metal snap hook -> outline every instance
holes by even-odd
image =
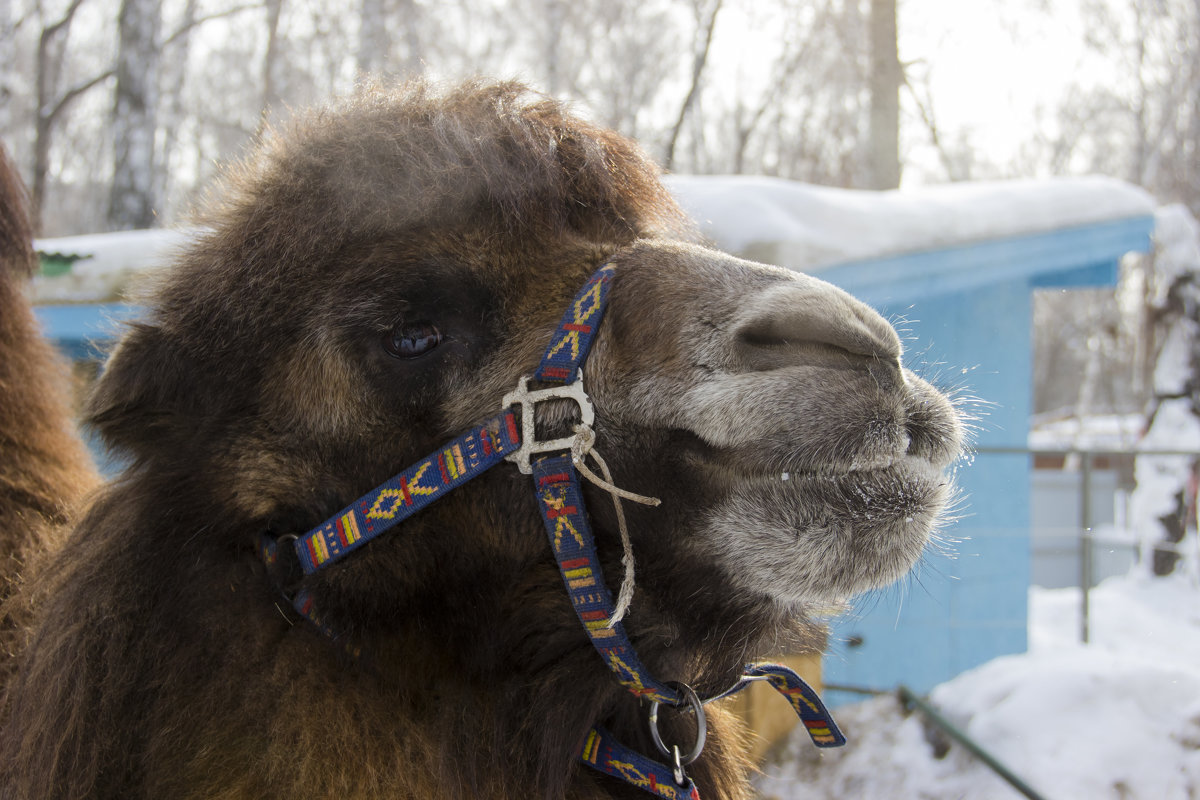
[[[677,785],[681,787],[686,786],[689,780],[683,768],[680,751],[678,746],[673,746],[673,764],[672,766],[673,776]]]
[[[679,785],[684,785],[687,779],[682,768],[696,761],[702,753],[706,740],[706,718],[702,702],[694,690],[688,685],[678,682],[667,682],[666,685],[677,690],[683,696],[696,718],[696,733],[695,742],[690,752],[685,757],[677,745],[667,746],[661,736],[658,726],[658,711],[661,704],[657,699],[651,703],[649,714],[649,727],[652,740],[662,755],[672,759],[675,778]]]

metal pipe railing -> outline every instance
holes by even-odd
[[[1057,448],[1034,448],[1015,446],[979,446],[972,449],[975,454],[990,455],[1060,456],[1078,462],[1081,482],[1079,503],[1080,527],[1077,549],[1079,557],[1080,613],[1080,640],[1086,644],[1090,639],[1090,619],[1091,613],[1090,592],[1094,582],[1094,561],[1095,539],[1092,534],[1093,527],[1092,499],[1094,460],[1098,457],[1184,456],[1200,459],[1200,453],[1194,450],[1170,449],[1110,449],[1079,447]],[[1175,550],[1169,542],[1154,545],[1159,549]]]
[[[1093,460],[1094,456],[1086,452],[1081,460],[1080,515],[1080,581],[1081,593],[1080,638],[1082,643],[1087,644],[1090,638],[1090,589],[1093,584],[1093,553],[1091,501],[1091,487]]]
[[[894,691],[897,698],[906,711],[917,709],[930,721],[1019,792],[1031,800],[1046,800],[1045,796],[1040,794],[1019,776],[957,726],[946,718],[937,708],[904,685],[899,685]],[[852,685],[825,683],[823,687],[825,691],[834,691],[871,696],[878,696],[894,693],[890,691]]]
[[[916,708],[931,722],[962,746],[1020,793],[1031,800],[1045,800],[1047,799],[969,736],[946,718],[932,705],[901,684],[896,690],[897,696],[906,709]]]

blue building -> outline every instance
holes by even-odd
[[[980,399],[974,444],[980,451],[957,466],[955,478],[963,497],[943,542],[932,545],[912,575],[897,586],[867,595],[835,623],[822,672],[827,683],[887,689],[903,684],[922,692],[992,658],[1026,650],[1030,549],[1031,458],[1024,454],[985,452],[989,449],[1026,448],[1032,409],[1032,294],[1035,289],[1115,285],[1122,256],[1150,250],[1155,205],[1151,197],[1130,185],[1104,178],[949,185],[910,192],[869,193],[811,187],[767,178],[672,178],[672,188],[718,246],[745,257],[808,272],[848,290],[895,322],[906,342],[906,364],[936,384]]]

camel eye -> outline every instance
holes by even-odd
[[[441,343],[443,336],[436,326],[427,322],[421,322],[411,325],[401,325],[394,328],[384,336],[383,345],[385,350],[393,357],[404,359],[416,358],[424,355],[431,351]]]

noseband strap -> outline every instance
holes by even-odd
[[[682,766],[698,755],[703,741],[703,704],[728,696],[757,681],[765,681],[789,700],[817,747],[837,747],[846,741],[814,690],[789,668],[775,664],[748,665],[740,681],[722,694],[700,701],[687,685],[657,680],[641,663],[620,621],[615,619],[613,598],[604,580],[570,449],[578,436],[549,442],[534,441],[534,405],[545,400],[574,399],[589,427],[591,404],[582,386],[582,369],[604,313],[615,266],[611,261],[596,271],[575,297],[555,331],[533,378],[545,384],[567,385],[557,389],[528,390],[526,377],[504,401],[505,408],[497,415],[476,426],[360,498],[318,526],[298,537],[262,538],[259,555],[269,567],[278,563],[284,538],[289,538],[306,576],[332,564],[501,461],[508,459],[533,476],[535,493],[548,538],[573,607],[592,644],[623,687],[641,699],[682,708],[692,704],[698,727],[696,753],[686,760],[656,739],[657,746],[674,764],[665,766],[623,745],[601,727],[592,729],[578,755],[583,763],[668,800],[700,800],[697,791]],[[310,591],[302,590],[290,599],[294,608],[332,639],[340,638],[321,619]]]

